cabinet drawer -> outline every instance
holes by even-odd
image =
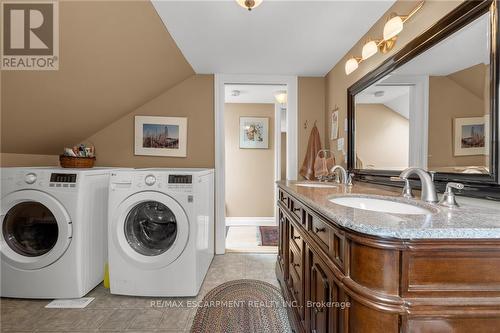
[[[303,308],[304,300],[304,295],[303,272],[303,267],[302,258],[301,254],[296,253],[294,249],[290,246],[289,253],[289,288],[292,295],[294,299],[298,304],[299,313],[302,320],[304,319],[304,306]]]
[[[322,247],[325,252],[330,253],[331,247],[331,237],[333,233],[333,228],[316,216],[308,214],[308,231],[312,238]]]
[[[290,247],[289,250],[289,258],[288,256],[289,262],[289,271],[295,273],[300,280],[302,280],[303,276],[303,270],[302,253],[297,252],[293,247]]]
[[[293,243],[296,247],[300,254],[303,250],[303,241],[302,237],[299,232],[297,227],[293,224],[295,223],[290,223],[289,228],[290,243]]]
[[[279,190],[279,200],[285,207],[289,208],[289,205],[288,200],[289,202],[289,197],[287,193],[282,190]]]
[[[305,213],[303,205],[297,200],[295,198],[291,197],[289,199],[289,207],[290,211],[295,218],[296,216],[297,221],[302,225],[304,221],[303,217],[303,213]]]

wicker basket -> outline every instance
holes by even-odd
[[[59,158],[61,167],[66,168],[90,168],[94,167],[95,157],[74,157],[62,155],[61,154]]]

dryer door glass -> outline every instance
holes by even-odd
[[[155,256],[166,252],[173,244],[177,235],[177,219],[173,212],[166,206],[160,202],[152,201],[147,201],[136,205],[128,214],[125,221],[124,230],[127,241],[134,250],[143,255],[150,256]]]
[[[9,247],[17,253],[26,256],[33,257],[40,256],[48,252],[54,247],[57,242],[58,236],[58,227],[57,220],[49,209],[45,206],[38,202],[22,202],[12,207],[6,214],[2,228],[4,238]]]

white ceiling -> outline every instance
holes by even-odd
[[[234,0],[205,1],[171,1],[151,0],[169,32],[196,73],[259,74],[268,74],[324,76],[352,47],[391,6],[396,0],[332,1],[293,1],[266,0],[257,8],[250,12],[239,6]]]
[[[489,38],[489,16],[485,14],[474,22],[468,25],[445,40],[428,50],[393,72],[393,74],[406,75],[420,75],[445,76],[481,63],[488,64],[490,55]]]
[[[225,85],[225,102],[228,103],[276,103],[274,96],[276,92],[286,90],[286,86],[280,85],[243,85]],[[232,90],[236,90],[240,92],[239,96],[232,96]]]

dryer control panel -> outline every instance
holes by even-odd
[[[192,175],[169,175],[168,179],[168,183],[171,184],[192,184]]]

